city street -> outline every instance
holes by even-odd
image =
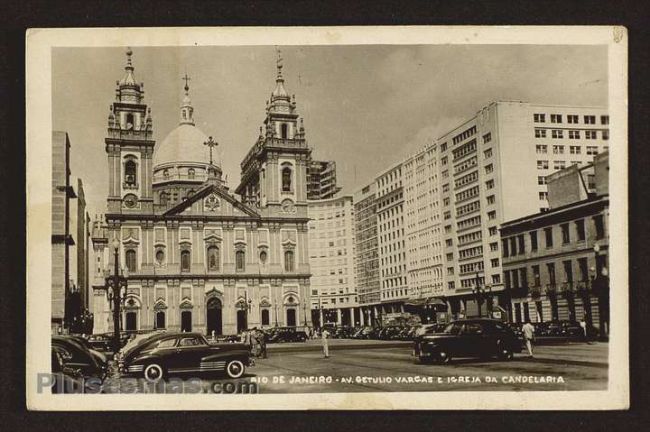
[[[535,391],[564,390],[603,390],[607,388],[608,367],[607,362],[608,344],[600,342],[589,344],[578,342],[567,342],[556,345],[539,346],[535,348],[535,357],[531,360],[525,353],[517,354],[512,361],[455,358],[450,365],[415,364],[409,342],[377,341],[332,340],[330,344],[330,358],[324,360],[319,340],[312,340],[305,343],[269,345],[269,358],[256,360],[256,366],[248,369],[246,375],[238,380],[230,380],[220,377],[203,377],[203,388],[208,392],[215,383],[223,385],[228,382],[239,384],[243,382],[257,383],[259,393],[293,393],[411,391],[440,391],[463,390],[473,391],[494,390],[498,391],[519,390]],[[115,382],[120,380],[114,376],[107,380]],[[178,376],[186,381],[190,376]]]
[[[568,343],[561,345],[536,347],[535,358],[530,359],[524,354],[519,354],[511,361],[468,359],[456,359],[449,365],[414,364],[410,346],[367,349],[357,349],[331,350],[329,359],[324,359],[318,351],[270,353],[269,358],[258,360],[256,366],[249,371],[256,381],[268,377],[268,383],[260,383],[260,393],[404,391],[473,390],[602,390],[607,388],[607,343],[586,344],[582,343]],[[520,381],[552,377],[551,381],[558,381],[560,376],[564,382],[539,383]],[[331,383],[312,383],[308,381],[329,376],[333,379]],[[284,376],[284,383],[273,384],[273,378]],[[486,377],[494,378],[496,382],[487,382]]]

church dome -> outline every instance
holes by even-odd
[[[209,137],[192,124],[181,124],[174,129],[167,136],[155,150],[153,158],[154,167],[165,164],[172,163],[176,164],[191,163],[197,163],[208,164],[210,160],[210,152],[208,147],[204,143],[208,141]],[[213,151],[212,159],[214,165],[220,166],[220,162],[216,151]]]

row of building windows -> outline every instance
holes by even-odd
[[[477,157],[475,156],[459,164],[454,166],[454,174],[456,175],[465,171],[472,168],[477,165]]]
[[[476,247],[475,247],[459,250],[459,259],[467,259],[482,255],[483,251],[483,250],[482,246],[478,246]]]
[[[456,194],[456,202],[461,202],[474,197],[478,195],[480,190],[478,185],[463,191]]]
[[[504,271],[504,281],[506,289],[513,288],[526,288],[530,286],[541,288],[541,278],[540,265],[531,265],[532,279],[529,285],[528,274],[528,269],[524,267],[512,270],[508,270]],[[574,276],[572,260],[565,260],[561,262],[563,274],[562,283],[571,284],[575,281]],[[587,282],[589,279],[589,271],[587,258],[577,258],[577,263],[579,282]],[[547,263],[545,266],[549,285],[555,287],[557,284],[556,270],[555,263]]]
[[[479,175],[477,171],[475,171],[471,173],[459,178],[454,181],[455,188],[459,188],[466,185],[470,184],[478,180]]]
[[[474,139],[456,149],[452,152],[453,156],[453,160],[456,160],[476,151],[477,146],[476,139]]]
[[[476,211],[480,210],[480,201],[477,200],[468,204],[461,206],[456,209],[456,216],[458,217],[475,212]]]
[[[459,134],[455,136],[452,140],[454,145],[455,145],[464,140],[476,134],[476,126],[473,126]]]
[[[542,113],[536,113],[532,116],[535,123],[546,123],[546,114]],[[559,124],[563,122],[563,114],[550,114],[550,122]],[[583,120],[584,124],[596,124],[596,115],[583,115]],[[579,115],[572,115],[570,114],[566,116],[568,124],[579,124]],[[609,125],[609,115],[600,115],[600,124],[605,125]]]
[[[571,223],[567,222],[559,225],[561,233],[562,244],[564,245],[572,242],[574,238],[577,241],[585,241],[586,237],[585,224],[584,218],[573,221],[575,237],[571,236]],[[503,257],[514,256],[526,253],[525,238],[524,233],[508,238],[502,240]],[[602,215],[597,215],[592,218],[594,225],[595,233],[597,241],[604,238],[604,221]],[[552,248],[554,243],[553,227],[548,227],[543,229],[546,248]],[[538,231],[529,231],[529,243],[531,251],[538,251]]]
[[[206,248],[206,261],[208,271],[220,271],[220,247],[213,245]],[[137,272],[137,251],[133,247],[125,250],[125,264],[129,272]],[[191,271],[191,250],[187,248],[180,249],[180,268],[182,272],[187,272]],[[291,249],[284,252],[284,271],[291,272],[295,271],[295,264],[294,253]],[[245,251],[238,249],[235,253],[235,271],[245,271]],[[166,257],[164,248],[158,248],[155,254],[156,263],[162,266],[165,262]],[[259,255],[259,260],[261,264],[266,264],[268,257],[268,253],[263,249]]]
[[[560,129],[551,129],[551,137],[554,139],[564,139],[564,131]],[[592,140],[597,139],[597,130],[585,130],[585,139]],[[547,138],[547,130],[545,129],[535,128],[535,138]],[[581,135],[579,130],[568,130],[568,139],[581,139]],[[604,140],[609,140],[609,130],[601,130],[601,138]]]

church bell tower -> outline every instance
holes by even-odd
[[[136,83],[132,61],[132,51],[129,47],[126,52],[127,59],[124,77],[116,83],[115,99],[109,109],[107,136],[105,140],[105,147],[108,157],[109,179],[109,187],[107,205],[108,213],[151,213],[153,209],[152,187],[151,183],[152,173],[152,159],[155,143],[153,139],[153,123],[150,110],[144,102],[144,83]]]
[[[276,85],[266,106],[266,115],[258,139],[242,162],[242,180],[236,191],[245,203],[282,215],[290,215],[306,212],[307,200],[307,166],[312,152],[306,142],[303,122],[296,110],[295,95],[290,97],[284,85],[282,57],[278,49]]]

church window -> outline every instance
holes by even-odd
[[[160,204],[165,205],[167,205],[169,198],[169,194],[166,192],[162,192],[159,194]]]
[[[181,271],[188,272],[190,271],[190,251],[188,250],[182,250],[181,253]]]
[[[285,271],[288,272],[293,272],[295,267],[294,262],[294,252],[290,250],[286,251],[285,250],[284,259],[285,257],[284,263]]]
[[[236,271],[244,271],[245,269],[245,253],[243,250],[239,250],[235,252],[236,264]]]
[[[188,178],[190,179],[194,179],[195,177],[195,170],[192,168],[191,167],[188,171]]]
[[[208,270],[215,271],[219,270],[219,247],[217,246],[211,246],[207,248],[208,264]]]
[[[156,262],[160,265],[162,265],[164,263],[165,255],[163,250],[162,249],[158,249],[155,256],[156,258]]]
[[[129,272],[135,272],[136,270],[136,251],[132,249],[128,249],[125,254],[126,258],[126,266]]]
[[[137,166],[135,160],[130,159],[125,162],[124,168],[125,166],[125,184],[131,186],[136,185],[137,179]]]
[[[170,174],[169,175],[169,170],[167,169],[166,168],[163,172],[163,176],[166,178],[168,178]]]
[[[282,191],[285,192],[291,192],[292,188],[292,171],[290,167],[289,166],[285,166],[282,170]]]
[[[286,123],[282,123],[281,126],[281,138],[285,139],[288,138],[288,126]]]
[[[129,130],[133,128],[134,121],[134,117],[133,114],[129,113],[126,116],[126,129]]]
[[[266,263],[268,256],[267,257],[267,252],[263,250],[263,251],[260,252],[259,257],[261,263],[264,264]]]

